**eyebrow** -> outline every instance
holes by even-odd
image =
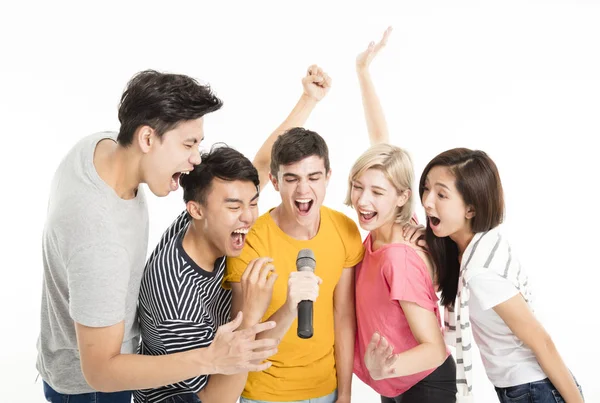
[[[372,185],[371,188],[378,189],[378,190],[387,191],[385,188],[374,185]]]
[[[436,182],[434,185],[443,187],[444,188],[450,191],[450,188],[444,184],[439,182]]]
[[[298,178],[301,176],[296,174],[290,173],[285,173],[284,172],[283,177],[289,177]],[[318,171],[310,173],[308,175],[310,178],[310,176],[323,175],[323,172],[321,171]]]
[[[192,142],[194,144],[198,143],[198,140],[194,137],[189,137],[191,138],[187,138],[184,142]],[[204,140],[204,136],[202,136],[202,139],[201,137],[200,142]]]
[[[242,200],[238,198],[226,198],[224,199],[225,203],[237,203],[244,204],[243,200]],[[249,201],[251,202],[255,200],[259,197],[259,193],[257,192],[253,198]]]

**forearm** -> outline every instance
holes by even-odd
[[[305,123],[312,112],[318,101],[305,93],[303,93],[295,106],[288,116],[265,141],[258,151],[253,161],[253,163],[259,173],[260,179],[260,184],[261,190],[266,184],[270,167],[271,151],[273,145],[279,136],[288,130],[295,127],[302,127]]]
[[[334,316],[335,332],[335,346],[334,346],[337,377],[338,389],[338,398],[350,397],[354,359],[354,348],[356,327],[354,311]]]
[[[247,378],[247,373],[242,374],[232,375],[211,375],[207,384],[198,394],[198,396],[203,403],[212,403],[216,402],[221,403],[236,403],[238,399],[243,391]]]
[[[155,388],[171,384],[200,375],[206,375],[216,371],[211,366],[212,360],[208,355],[206,347],[179,353],[155,356],[132,354],[119,354],[108,360],[100,368],[87,368],[82,360],[82,365],[86,381],[95,389],[102,392],[110,392],[151,388]]]
[[[391,377],[398,377],[410,375],[435,368],[439,367],[444,362],[447,357],[447,352],[444,344],[430,343],[423,343],[398,355],[398,357],[394,365],[395,372]]]
[[[297,313],[293,312],[285,304],[278,309],[275,313],[268,318],[268,321],[273,321],[277,324],[273,329],[267,330],[257,335],[257,339],[271,338],[281,340],[285,335],[291,326],[294,321],[297,317]]]
[[[566,402],[583,402],[583,399],[574,380],[572,375],[563,361],[552,340],[549,338],[533,349],[533,351],[542,369],[559,392]]]
[[[358,77],[361,91],[363,108],[370,141],[371,145],[389,142],[389,135],[386,121],[382,106],[378,97],[368,69],[364,68],[358,70]]]

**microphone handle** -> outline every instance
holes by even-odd
[[[298,305],[298,324],[297,333],[298,337],[305,339],[311,338],[313,335],[313,301],[307,300],[303,300]]]

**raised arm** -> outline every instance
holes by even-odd
[[[258,151],[253,161],[254,166],[258,169],[260,184],[260,191],[269,182],[268,175],[270,171],[271,149],[277,138],[291,128],[304,126],[304,125],[317,103],[325,97],[331,86],[332,80],[321,68],[316,65],[312,65],[308,69],[306,76],[302,80],[303,92],[297,103],[288,116],[265,141]]]
[[[356,69],[360,86],[363,106],[367,128],[371,145],[389,142],[389,135],[386,121],[381,104],[374,87],[369,70],[370,63],[379,52],[386,44],[389,36],[393,28],[389,27],[384,33],[382,39],[376,44],[372,41],[366,50],[359,54],[356,59]]]
[[[278,275],[274,272],[274,266],[270,263],[272,259],[263,257],[252,260],[245,270],[240,283],[235,283],[236,290],[240,292],[235,294],[232,309],[232,314],[239,312],[243,313],[242,329],[248,329],[260,322],[270,302],[274,284]],[[210,377],[206,387],[197,394],[203,403],[236,403],[243,390],[247,379],[247,371],[232,375],[214,375]]]

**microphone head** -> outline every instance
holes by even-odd
[[[310,249],[303,249],[299,251],[297,256],[296,265],[298,271],[310,271],[314,272],[316,265],[316,260],[313,251]]]

